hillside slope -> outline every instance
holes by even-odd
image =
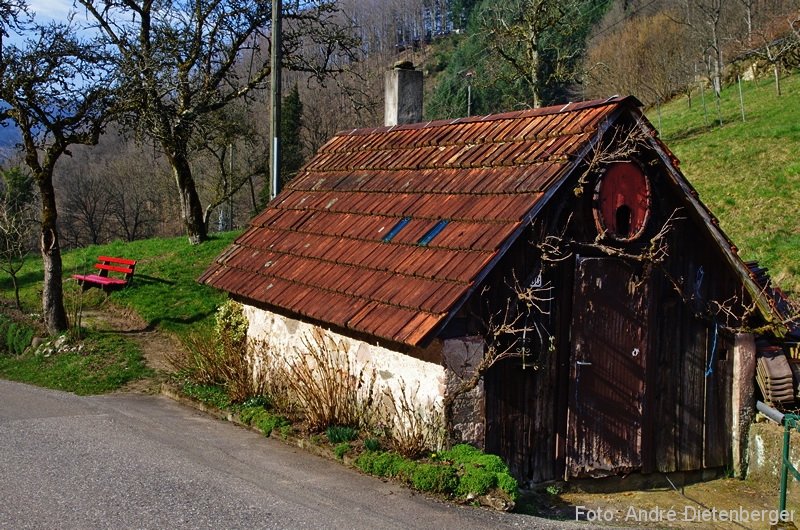
[[[785,290],[800,296],[800,73],[796,73],[782,82],[783,95],[777,98],[774,85],[768,80],[743,83],[742,90],[746,121],[742,121],[738,86],[729,87],[723,92],[721,108],[723,127],[719,126],[715,104],[709,92],[705,93],[705,113],[700,95],[696,93],[690,109],[684,96],[660,109],[652,109],[647,113],[650,120],[661,132],[661,137],[681,161],[681,170],[698,190],[702,199],[720,220],[721,226],[738,247],[742,258],[746,260],[757,260],[769,268],[773,279]]]

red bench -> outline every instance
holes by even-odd
[[[84,291],[92,287],[97,287],[102,289],[107,292],[124,287],[132,280],[137,262],[136,260],[105,256],[98,256],[98,263],[95,264],[95,269],[99,269],[99,273],[95,274],[79,275],[71,275],[75,278]],[[117,277],[109,276],[109,272],[118,273],[124,275],[124,277]]]

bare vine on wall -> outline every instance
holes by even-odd
[[[574,189],[575,195],[579,197],[585,192],[593,175],[596,175],[600,168],[611,164],[629,161],[648,145],[649,136],[639,118],[634,125],[628,126],[619,126],[612,129],[610,137],[595,144],[584,159],[585,165]]]
[[[541,274],[534,276],[524,283],[519,281],[513,271],[511,280],[506,282],[511,291],[502,310],[489,313],[485,323],[484,337],[484,352],[475,365],[472,359],[463,359],[459,365],[452,364],[452,359],[445,358],[446,368],[456,376],[456,384],[448,390],[443,401],[446,425],[452,425],[454,404],[463,396],[477,387],[488,370],[503,360],[514,358],[525,358],[530,353],[527,344],[526,337],[535,335],[542,344],[551,344],[551,336],[540,320],[550,315],[550,304],[553,299],[553,287],[549,282],[543,283]],[[488,292],[489,288],[485,287],[481,293],[483,299]],[[531,365],[535,370],[539,367],[537,363]]]

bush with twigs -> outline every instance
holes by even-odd
[[[368,428],[374,423],[376,410],[374,398],[375,374],[365,367],[357,369],[352,362],[348,353],[349,346],[345,340],[337,340],[327,335],[321,330],[316,330],[302,338],[302,346],[297,348],[293,357],[286,360],[286,375],[287,389],[312,431],[321,431],[332,425]]]
[[[416,458],[430,451],[441,449],[444,444],[446,431],[441,411],[434,406],[422,408],[415,397],[419,390],[410,393],[405,384],[401,384],[397,392],[383,391],[386,397],[384,417],[388,426],[388,435],[391,441],[391,446],[394,451],[409,458]]]
[[[232,403],[240,403],[253,396],[263,394],[266,385],[264,371],[256,369],[247,341],[247,320],[243,313],[241,304],[229,300],[218,309],[214,329],[210,332],[197,332],[184,339],[186,351],[168,356],[170,364],[189,379],[200,384],[222,386]]]

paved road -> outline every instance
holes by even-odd
[[[129,394],[83,397],[0,380],[0,528],[290,528],[439,528],[564,528],[564,523],[555,523],[531,517],[441,503],[391,483],[365,476],[342,466],[224,422],[200,415],[163,397]]]

